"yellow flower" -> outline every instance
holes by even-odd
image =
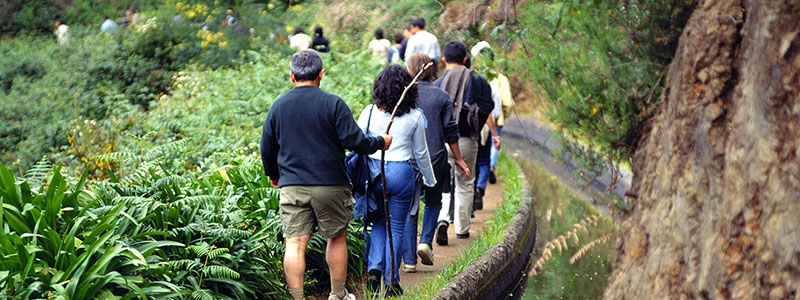
[[[191,19],[195,17],[196,15],[196,13],[195,12],[190,10],[186,14],[187,17]]]
[[[293,27],[292,27],[288,25],[286,27],[286,31],[290,33],[293,32]]]
[[[598,109],[595,107],[593,107],[591,111],[591,115],[592,113],[593,115],[597,113]]]
[[[226,47],[228,43],[227,41],[222,41],[224,42],[220,42],[219,45],[219,46],[224,48],[225,47]]]
[[[276,6],[272,3],[270,3],[266,6],[270,9],[272,9]]]

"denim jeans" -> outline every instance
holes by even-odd
[[[394,279],[394,284],[399,284],[399,268],[401,261],[401,246],[404,239],[403,234],[409,215],[409,211],[414,192],[414,173],[408,161],[389,161],[385,163],[386,183],[389,197],[388,202],[395,259],[395,267],[390,269],[391,255],[387,233],[383,199],[379,200],[375,218],[370,218],[373,223],[371,233],[368,257],[368,270],[379,270],[384,276],[385,285],[390,285],[390,273]],[[378,191],[382,194],[382,185]]]
[[[423,243],[433,247],[433,239],[438,222],[438,218],[442,204],[442,193],[435,188],[423,187],[425,208],[423,209],[422,228],[419,239],[419,243]],[[417,256],[416,252],[417,246],[417,235],[418,223],[417,216],[410,216],[405,225],[402,248],[402,255],[404,264],[417,265]]]
[[[490,159],[490,165],[492,168],[496,167],[497,163],[499,150],[498,150],[493,147],[491,148]],[[495,128],[497,129],[496,130],[498,137],[501,137],[501,134],[503,126],[499,126]]]
[[[488,145],[479,145],[479,150],[478,155],[476,181],[475,186],[480,189],[485,190],[487,185],[490,170],[490,166],[496,166],[498,152],[493,145],[492,141],[493,137],[490,136],[490,139],[486,140]],[[496,130],[499,137],[501,132],[502,127],[497,127]]]

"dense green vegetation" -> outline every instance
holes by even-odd
[[[614,168],[629,162],[640,136],[644,124],[657,106],[668,65],[677,45],[677,40],[696,1],[686,0],[661,1],[642,0],[638,1],[562,1],[534,2],[518,9],[518,24],[502,28],[508,31],[508,42],[516,42],[517,48],[501,65],[517,77],[533,79],[537,86],[534,91],[543,94],[545,100],[544,111],[549,121],[553,123],[561,134],[575,139],[579,142],[562,139],[564,156],[574,157],[592,173],[608,167]]]

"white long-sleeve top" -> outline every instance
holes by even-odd
[[[390,147],[386,152],[385,157],[385,161],[405,161],[409,160],[413,157],[416,161],[421,173],[423,177],[423,181],[426,186],[435,186],[436,182],[429,154],[425,135],[426,121],[421,110],[414,109],[409,112],[400,116],[396,116],[389,133],[392,137],[392,143]],[[358,119],[358,124],[366,133],[366,128],[370,112],[372,109],[372,116],[369,122],[369,132],[372,136],[384,132],[392,114],[380,111],[376,106],[373,110],[374,105],[369,105],[361,113]],[[375,159],[380,159],[380,151],[369,156]]]
[[[419,52],[426,54],[433,61],[438,60],[441,56],[441,49],[440,49],[437,37],[430,33],[424,30],[420,30],[408,39],[406,50],[404,54],[406,59]]]

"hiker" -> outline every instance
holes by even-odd
[[[403,32],[402,31],[403,36],[403,40],[401,41],[401,45],[399,53],[400,60],[404,61],[406,60],[405,53],[407,48],[407,44],[408,40],[412,35],[410,31],[410,25],[407,25]]]
[[[400,60],[400,50],[402,46],[403,37],[402,33],[398,32],[393,35],[393,39],[395,44],[390,47],[387,52],[387,63],[398,63]]]
[[[505,118],[510,115],[514,104],[511,88],[508,78],[494,68],[492,68],[488,71],[492,74],[493,79],[489,82],[492,90],[492,97],[495,103],[495,107],[492,112],[492,118],[495,124],[495,127],[498,138],[501,137]],[[487,182],[492,184],[496,184],[496,176],[495,172],[499,150],[499,146],[490,148],[489,165],[479,165],[479,172],[484,172],[485,175],[483,185],[480,181],[476,183],[476,186],[485,188]],[[473,55],[480,55],[490,61],[494,61],[494,53],[487,42],[481,41],[470,50]]]
[[[134,25],[136,25],[140,23],[145,20],[145,15],[141,13],[140,14],[140,9],[138,5],[134,6],[133,6],[132,10],[133,14],[131,19],[131,23]]]
[[[330,50],[329,43],[329,39],[323,35],[323,30],[321,26],[317,25],[314,29],[314,36],[312,41],[311,48],[319,52],[329,52]]]
[[[225,18],[223,20],[223,25],[227,25],[227,26],[231,27],[235,25],[236,21],[235,16],[234,18],[232,9],[227,9]]]
[[[131,24],[132,20],[132,11],[130,10],[126,10],[123,18],[121,22],[122,27],[125,28],[126,28]]]
[[[388,59],[387,58],[387,52],[389,47],[391,47],[391,42],[384,38],[384,30],[381,28],[377,28],[374,33],[374,37],[370,42],[368,46],[370,53],[374,56],[380,57],[384,60]]]
[[[401,296],[403,291],[399,283],[399,267],[401,260],[401,243],[404,239],[403,233],[407,222],[414,194],[415,174],[410,160],[415,160],[421,174],[425,186],[433,187],[437,183],[431,163],[425,136],[425,118],[417,106],[418,87],[412,85],[407,91],[406,98],[399,106],[389,133],[393,138],[393,147],[385,152],[385,163],[386,185],[378,189],[382,192],[385,187],[388,192],[388,210],[390,218],[392,246],[394,256],[392,265],[392,259],[387,232],[384,201],[377,201],[378,209],[367,217],[372,224],[367,254],[368,270],[368,288],[376,292],[380,287],[379,279],[382,274],[389,296]],[[367,106],[362,112],[358,120],[359,126],[366,131],[379,132],[386,130],[392,113],[406,86],[411,83],[412,77],[404,67],[394,64],[386,67],[374,81],[373,94],[374,105]],[[380,161],[381,153],[370,154],[371,159]]]
[[[289,39],[289,46],[299,52],[307,49],[311,46],[312,38],[305,34],[302,26],[298,26],[294,28],[294,33]]]
[[[108,15],[104,15],[103,18],[104,21],[101,26],[101,31],[105,33],[112,33],[116,31],[117,27],[117,23],[110,19]]]
[[[54,33],[57,39],[57,41],[59,45],[63,45],[67,43],[69,38],[69,32],[68,34],[69,26],[65,25],[60,18],[56,18],[55,20],[55,24],[56,30],[55,28]]]
[[[494,107],[491,97],[491,90],[486,78],[463,66],[467,59],[466,45],[458,41],[450,41],[445,45],[443,59],[446,70],[443,76],[435,81],[435,85],[447,91],[454,104],[454,114],[459,130],[459,145],[463,159],[471,170],[475,169],[478,147],[479,132]],[[448,159],[455,174],[453,191],[454,203],[454,221],[456,237],[460,239],[469,239],[470,220],[474,195],[474,181],[464,171],[452,167],[456,160],[451,150]],[[447,236],[449,201],[443,201],[443,207],[440,213],[436,238],[437,244],[446,245],[448,241]],[[445,193],[443,196],[446,200],[450,195]]]
[[[305,269],[305,252],[313,229],[318,226],[320,235],[327,240],[326,258],[330,270],[331,288],[330,300],[355,299],[355,295],[347,293],[344,287],[347,273],[347,255],[346,230],[353,213],[353,200],[344,164],[345,148],[365,155],[381,149],[388,150],[392,140],[390,135],[367,136],[362,132],[353,118],[352,112],[340,97],[323,91],[319,87],[323,74],[323,62],[319,54],[312,50],[304,50],[293,55],[290,60],[290,78],[296,87],[278,97],[269,110],[263,127],[260,151],[265,175],[269,176],[272,186],[280,188],[280,214],[286,242],[284,266],[288,288],[294,299],[303,299],[303,284]]]
[[[411,35],[407,43],[404,55],[408,59],[412,54],[420,52],[426,54],[434,63],[434,76],[439,77],[435,76],[442,70],[442,65],[440,61],[441,53],[437,37],[425,30],[426,24],[424,18],[416,18],[410,22],[410,30]]]
[[[437,183],[435,187],[425,187],[419,179],[416,183],[414,199],[417,205],[413,205],[404,232],[403,248],[404,272],[416,272],[417,254],[424,265],[432,265],[434,261],[433,248],[433,240],[442,203],[442,193],[450,190],[450,166],[447,160],[447,147],[452,150],[458,168],[470,176],[470,170],[462,158],[458,142],[459,138],[458,126],[453,118],[453,106],[448,93],[432,84],[433,78],[433,69],[429,68],[422,72],[417,87],[419,96],[418,103],[427,121],[426,136],[426,141]],[[408,58],[407,71],[414,76],[427,64],[431,62],[427,54],[417,53]],[[425,205],[423,213],[422,227],[417,246],[417,215],[419,198],[424,194]]]

